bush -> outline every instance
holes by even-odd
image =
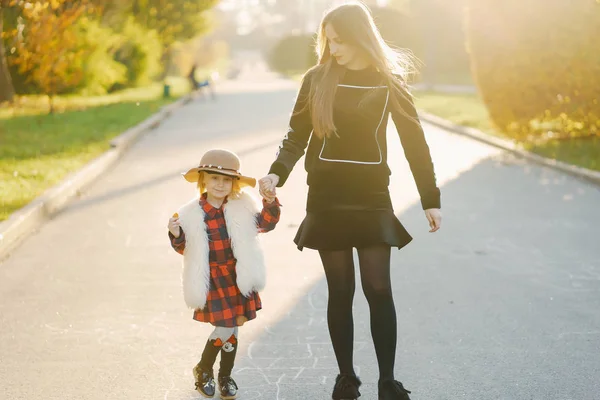
[[[269,66],[275,71],[286,74],[304,72],[317,63],[317,57],[315,51],[315,35],[290,35],[281,39],[274,47],[268,56]]]
[[[117,33],[110,28],[102,25],[96,20],[82,18],[73,28],[76,32],[78,50],[84,50],[85,57],[78,58],[72,67],[83,73],[83,78],[77,85],[65,88],[61,93],[68,93],[79,92],[86,95],[94,95],[101,94],[118,89],[149,84],[160,72],[162,67],[160,61],[162,53],[162,45],[156,32],[147,30],[130,18],[123,24]],[[9,68],[17,94],[38,94],[44,91],[29,78],[31,73],[20,73],[17,66],[9,62]],[[15,56],[9,54],[9,60]],[[8,46],[12,42],[7,41]]]
[[[120,37],[109,28],[101,26],[99,22],[93,20],[83,19],[77,25],[78,33],[79,46],[85,49],[89,54],[88,56],[77,60],[78,66],[83,70],[83,78],[80,84],[73,89],[85,95],[93,95],[104,94],[117,83],[122,83],[126,82],[126,78],[127,68],[122,64],[118,62],[114,59],[113,55],[120,41]]]
[[[135,86],[140,86],[148,84],[159,75],[162,67],[160,61],[162,53],[162,45],[157,33],[152,30],[148,30],[139,25],[131,16],[124,24],[122,29],[119,33],[119,43],[114,54],[114,59],[118,62],[126,67],[125,81],[123,85],[128,87]]]
[[[501,2],[494,0],[470,0],[468,27],[469,49],[471,54],[473,71],[483,100],[488,108],[492,119],[497,127],[519,139],[542,139],[600,135],[600,54],[597,40],[600,36],[600,4],[591,0],[578,0],[571,2],[560,0],[509,0]]]

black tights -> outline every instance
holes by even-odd
[[[358,249],[361,281],[364,293],[369,304],[371,332],[376,352],[379,367],[380,379],[394,379],[394,365],[396,346],[397,322],[391,287],[390,272],[390,247],[386,245]],[[338,365],[341,373],[354,374],[353,361],[353,323],[352,306],[355,289],[355,279],[352,249],[335,251],[319,251],[325,271],[329,293],[327,314],[329,330]]]

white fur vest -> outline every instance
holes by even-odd
[[[241,293],[247,297],[254,291],[258,292],[264,288],[266,281],[266,271],[263,254],[258,237],[257,217],[259,210],[257,203],[250,194],[242,192],[238,199],[229,199],[224,205],[224,215],[234,255],[237,260],[236,267],[237,285]],[[186,243],[183,258],[182,282],[184,299],[188,307],[195,309],[205,308],[210,282],[209,251],[209,242],[205,220],[205,212],[199,204],[200,199],[196,198],[182,206],[178,212],[181,226],[185,233]]]

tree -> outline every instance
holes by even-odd
[[[282,38],[274,47],[268,56],[268,63],[271,69],[278,72],[287,74],[302,73],[317,63],[317,57],[315,51],[315,35],[305,35],[289,35]]]
[[[183,40],[190,39],[206,31],[209,27],[208,21],[203,13],[218,4],[218,0],[138,0],[133,2],[132,9],[133,15],[144,25],[148,28],[156,30],[166,46],[169,46],[178,40]]]
[[[33,3],[21,2],[22,23],[18,30],[23,31],[18,35],[15,56],[13,61],[19,68],[20,73],[29,73],[30,77],[49,97],[51,114],[54,110],[53,99],[55,95],[79,82],[83,76],[81,64],[76,61],[84,57],[85,49],[79,47],[74,27],[79,18],[94,12],[93,5],[84,0],[75,4],[69,0],[53,0],[51,1],[40,1]]]
[[[597,48],[600,35],[600,2],[592,0],[530,0],[525,2],[521,0],[469,0],[468,21],[468,38],[473,70],[481,96],[495,125],[519,139],[568,137],[600,135],[600,53]]]
[[[208,30],[210,25],[205,12],[209,10],[217,4],[219,0],[134,0],[129,7],[132,14],[140,24],[148,28],[156,31],[164,46],[163,59],[167,64],[165,71],[165,76],[168,71],[171,55],[172,45],[177,41],[190,39]]]
[[[461,84],[470,83],[470,76],[469,59],[465,44],[464,21],[464,12],[465,0],[410,0],[410,12],[413,19],[414,33],[417,45],[415,52],[418,57],[424,64],[422,75],[424,83],[435,85],[440,84]]]
[[[10,73],[8,69],[8,65],[6,57],[6,53],[4,43],[5,36],[7,36],[4,31],[4,9],[12,4],[12,1],[2,0],[0,2],[0,103],[7,101],[8,102],[12,102],[15,93]]]

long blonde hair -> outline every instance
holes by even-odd
[[[407,114],[400,104],[402,98],[407,100],[410,95],[405,85],[415,70],[414,58],[410,52],[391,48],[384,40],[375,24],[369,8],[361,2],[352,2],[335,7],[326,14],[321,22],[316,45],[316,50],[318,57],[318,63],[307,72],[312,75],[308,103],[311,115],[314,134],[320,138],[333,136],[337,134],[333,119],[333,104],[338,85],[346,70],[332,59],[325,31],[326,25],[330,24],[343,41],[357,48],[383,76],[384,82],[390,89],[390,102],[392,107],[417,124],[419,122]]]

